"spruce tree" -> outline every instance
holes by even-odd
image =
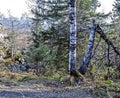
[[[56,64],[58,68],[64,66],[64,62],[68,63],[67,62],[67,61],[68,55],[67,57],[68,51],[68,16],[67,18],[68,12],[68,7],[67,0],[35,0],[31,2],[33,3],[34,1],[34,7],[31,7],[32,9],[31,8],[32,14],[35,16],[31,19],[33,19],[34,28],[33,32],[34,38],[34,44],[35,42],[37,46],[39,43],[39,38],[41,37],[44,41],[44,43],[50,46],[51,51],[56,51],[56,55],[55,66]],[[47,29],[44,29],[44,24],[45,22],[48,27]],[[42,29],[41,31],[39,27],[39,26],[41,25]]]

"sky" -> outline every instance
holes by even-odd
[[[8,16],[8,10],[10,10],[11,15],[15,17],[21,17],[21,16],[24,12],[28,12],[28,8],[26,3],[24,2],[27,0],[0,0],[0,12],[4,14],[6,15],[4,16]],[[107,13],[108,12],[112,10],[112,5],[114,0],[99,0],[101,3],[101,8],[98,9],[98,11]]]
[[[25,1],[27,0],[0,0],[0,12],[4,14],[6,15],[4,16],[8,16],[8,10],[10,10],[11,15],[15,17],[21,17],[21,15],[25,12],[27,12],[27,7],[28,9],[26,2]]]
[[[99,8],[98,9],[99,12],[103,12],[107,13],[111,11],[112,11],[113,6],[112,5],[114,2],[114,0],[99,0],[100,4],[101,2],[101,7]]]

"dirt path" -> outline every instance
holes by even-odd
[[[0,98],[94,98],[86,92],[79,89],[80,90],[69,90],[63,91],[65,90],[61,91],[41,91],[43,90],[35,91],[29,91],[27,90],[25,91],[26,90],[22,91],[8,90],[1,90],[0,93]]]
[[[106,95],[100,94],[97,92],[93,92],[96,90],[90,87],[93,87],[89,85],[86,89],[85,87],[87,86],[82,85],[82,87],[80,86],[67,86],[63,84],[58,83],[60,82],[52,81],[34,81],[30,82],[16,83],[8,83],[0,84],[1,85],[0,88],[0,98],[107,98]]]
[[[0,89],[0,98],[93,98],[91,94],[90,93],[89,94],[87,90],[80,89],[79,87],[74,88],[72,87],[57,87],[57,86],[53,84],[48,84],[50,85],[46,86],[42,84],[34,84],[30,85],[26,85],[12,86],[5,86]]]

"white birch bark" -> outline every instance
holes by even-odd
[[[68,65],[69,69],[68,67],[69,71],[73,71],[76,70],[76,13],[75,0],[69,0],[69,13],[70,27],[70,41],[69,48],[70,46],[69,51],[69,67]]]
[[[79,71],[81,74],[85,74],[85,73],[87,69],[87,67],[91,59],[92,54],[92,50],[94,45],[95,31],[96,25],[95,26],[95,21],[93,21],[93,25],[90,29],[90,32],[89,39],[87,47],[84,58],[83,59],[82,64],[80,66]]]

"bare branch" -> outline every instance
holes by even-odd
[[[105,40],[105,42],[113,48],[115,53],[120,56],[120,53],[110,40],[109,40],[103,31],[100,27],[101,26],[97,25],[96,28],[97,33],[100,34],[101,38]]]

